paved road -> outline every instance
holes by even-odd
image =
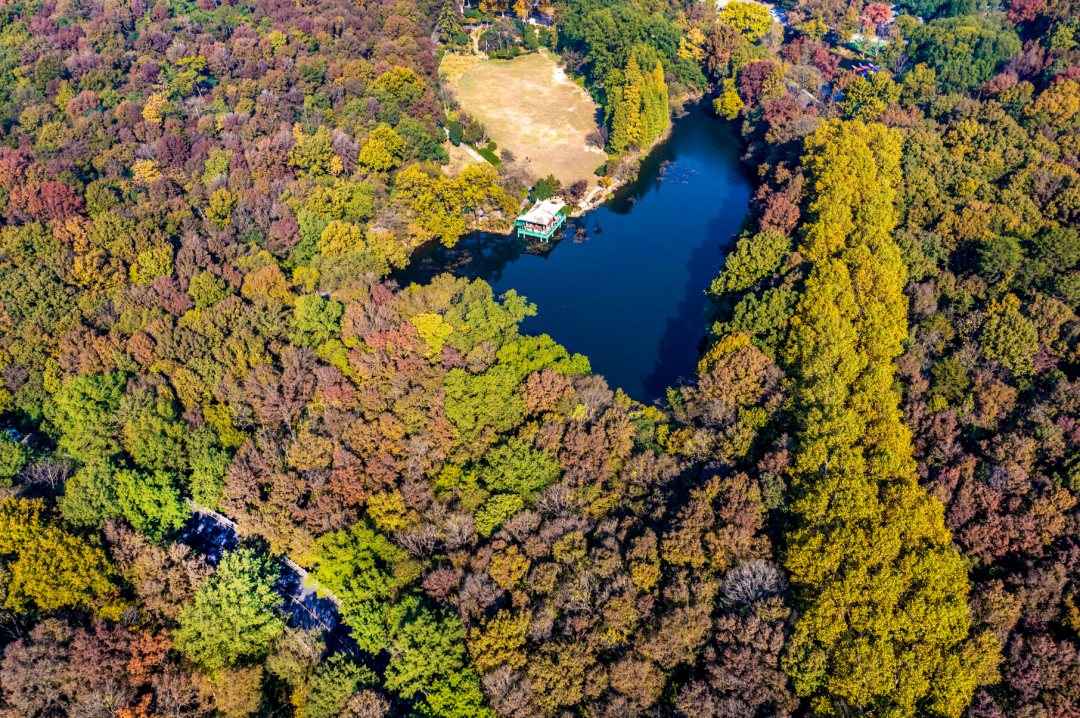
[[[324,597],[319,597],[317,589],[305,570],[284,556],[281,560],[281,575],[275,590],[284,598],[279,610],[287,616],[289,626],[304,628],[320,628],[329,654],[343,651],[358,658],[361,652],[352,639],[350,630],[341,619],[338,599],[324,591]],[[237,548],[242,538],[237,525],[222,515],[189,502],[192,513],[181,534],[182,541],[207,557],[215,566],[225,553]]]

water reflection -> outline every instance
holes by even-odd
[[[749,171],[740,162],[740,147],[730,125],[712,120],[699,108],[677,122],[671,138],[644,161],[638,181],[621,189],[611,201],[583,218],[568,223],[555,242],[542,244],[511,237],[478,233],[465,237],[452,249],[432,245],[418,250],[411,265],[396,277],[400,282],[426,282],[441,272],[488,281],[498,294],[512,288],[538,305],[538,315],[523,321],[522,331],[531,334],[547,333],[570,350],[588,355],[594,370],[638,400],[649,401],[663,396],[667,387],[693,374],[699,357],[698,346],[704,334],[704,292],[719,270],[723,247],[739,228],[753,188]]]

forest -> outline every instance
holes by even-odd
[[[0,4],[0,716],[15,718],[476,718],[851,718],[1073,718],[1080,715],[1080,8],[1074,0],[1013,0],[1003,8],[969,0],[880,3],[785,0],[782,25],[759,3],[668,0],[560,0],[545,10],[555,24],[514,48],[548,47],[601,105],[608,165],[629,164],[663,134],[689,92],[739,129],[758,189],[708,294],[698,374],[652,406],[634,400],[549,336],[518,331],[538,309],[526,297],[448,274],[406,287],[393,278],[424,242],[452,245],[473,229],[506,231],[533,188],[511,160],[447,171],[450,129],[480,135],[439,80],[439,59],[462,42],[470,8],[424,0],[157,0],[38,0]],[[333,597],[349,635],[344,644],[292,620],[278,591],[286,560],[309,573],[312,589]],[[235,522],[241,543],[213,561],[184,542],[194,508]],[[487,3],[479,13],[518,13],[500,27],[533,34],[525,5]]]

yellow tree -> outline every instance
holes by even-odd
[[[365,248],[365,235],[363,227],[350,223],[333,220],[326,228],[321,235],[317,245],[320,252],[327,256],[334,256]]]
[[[723,87],[721,95],[713,101],[714,111],[719,115],[729,120],[733,120],[737,117],[739,112],[743,109],[744,103],[737,91],[735,79],[730,78],[723,80]]]
[[[951,546],[942,506],[917,484],[909,430],[904,425],[893,386],[894,366],[907,332],[904,265],[891,233],[895,222],[893,205],[899,177],[900,135],[880,125],[831,121],[806,138],[803,163],[811,190],[801,253],[812,265],[793,320],[783,360],[792,379],[794,405],[800,421],[790,486],[792,527],[783,558],[799,599],[801,614],[785,664],[799,694],[809,696],[818,715],[912,716],[926,714],[959,718],[978,684],[995,680],[999,648],[990,633],[972,636],[966,600],[969,584],[962,558]]]
[[[749,41],[754,42],[758,40],[767,33],[773,22],[766,7],[756,2],[741,2],[737,0],[731,0],[720,12],[719,21],[736,29]]]
[[[358,154],[358,163],[368,171],[377,172],[392,170],[400,165],[405,155],[407,148],[406,143],[389,126],[381,125],[373,130]]]
[[[635,58],[632,55],[624,72],[624,83],[612,92],[613,111],[611,126],[610,144],[615,153],[639,145],[642,135],[641,103],[644,84],[640,68]]]
[[[388,90],[400,103],[406,104],[413,99],[422,95],[424,91],[424,84],[420,77],[410,68],[398,66],[378,77],[374,84],[375,88]]]
[[[314,178],[326,175],[339,175],[343,170],[343,164],[340,158],[333,152],[332,138],[328,129],[323,126],[318,127],[314,134],[308,135],[300,124],[295,124],[292,132],[295,143],[289,155],[290,164],[298,169],[298,174],[300,178],[310,177]]]
[[[50,610],[93,601],[116,591],[111,579],[113,571],[104,553],[82,539],[41,518],[42,501],[9,498],[0,505],[0,553],[13,558],[8,564],[10,575],[5,606],[16,611],[22,611],[32,604],[41,610]]]
[[[429,175],[421,165],[413,165],[400,172],[397,179],[396,198],[406,205],[413,218],[414,234],[437,238],[446,246],[453,246],[466,230],[464,212],[471,209],[475,215],[482,209],[487,211],[494,210],[508,217],[516,208],[516,202],[498,185],[498,177],[493,167],[486,164],[466,166],[457,179],[451,179],[436,170]]]
[[[396,187],[397,199],[405,204],[412,214],[413,224],[420,233],[436,237],[445,245],[449,247],[454,245],[467,228],[462,215],[462,204],[456,183],[442,176],[434,178],[427,174],[420,165],[411,165],[398,174]]]
[[[706,39],[701,30],[695,26],[690,28],[687,33],[680,41],[680,45],[676,57],[688,59],[694,62],[700,62],[704,55],[703,45]]]

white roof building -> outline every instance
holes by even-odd
[[[561,209],[566,206],[565,203],[551,200],[544,200],[537,203],[526,213],[517,218],[519,222],[525,222],[542,226],[547,226],[558,214]]]

